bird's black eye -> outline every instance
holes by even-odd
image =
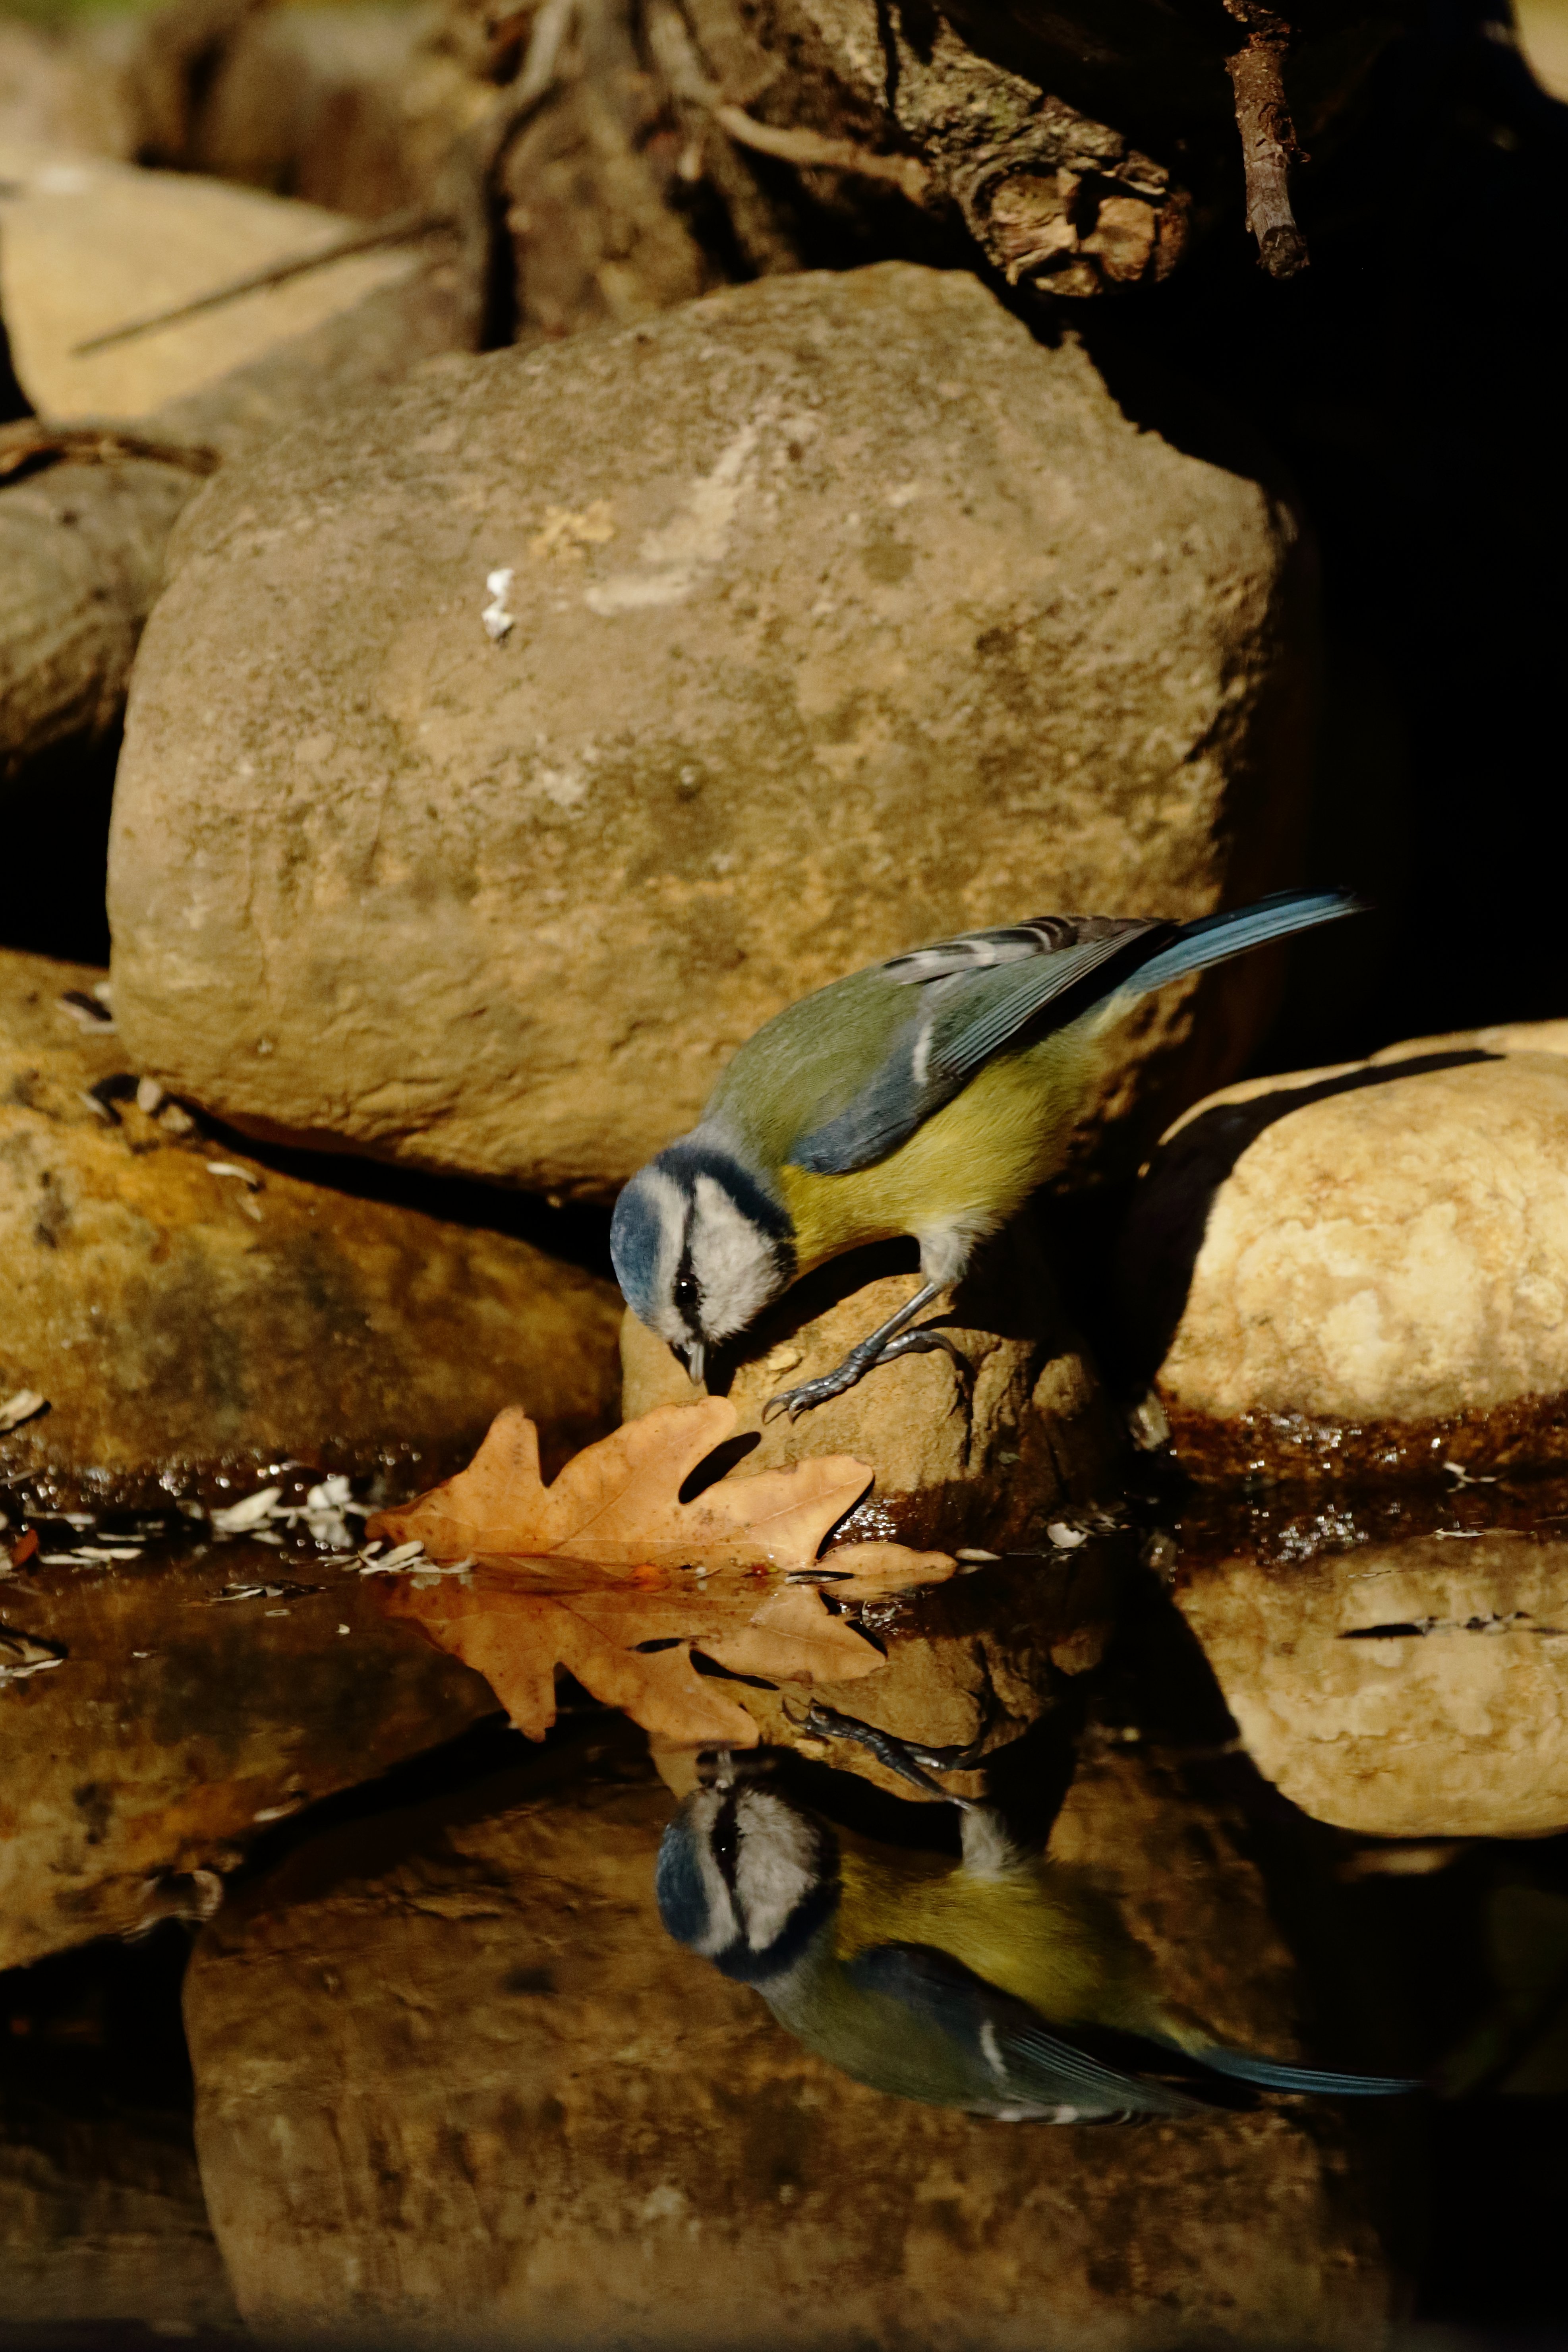
[[[700,1302],[700,1289],[695,1277],[688,1268],[683,1267],[677,1275],[673,1289],[674,1304],[684,1318],[693,1320]]]

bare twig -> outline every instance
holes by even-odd
[[[0,428],[0,482],[6,482],[58,461],[98,465],[142,461],[168,465],[202,477],[215,470],[219,461],[217,452],[195,443],[181,443],[142,436],[115,427],[91,424],[71,426],[52,425],[42,419],[27,418]]]
[[[921,205],[929,192],[930,174],[916,158],[875,152],[805,128],[781,128],[760,123],[738,106],[719,102],[710,108],[715,121],[736,143],[801,166],[824,167],[892,183],[912,202]]]
[[[138,319],[89,339],[73,347],[72,356],[84,356],[184,320],[253,292],[277,286],[342,258],[390,245],[409,242],[450,226],[447,219],[420,207],[402,211],[311,253],[297,256],[231,280],[182,304]]]
[[[1291,207],[1288,169],[1293,161],[1302,160],[1283,86],[1282,68],[1291,37],[1287,21],[1258,0],[1224,0],[1229,15],[1246,30],[1246,39],[1227,58],[1246,173],[1248,225],[1258,241],[1261,265],[1271,275],[1281,279],[1294,275],[1309,264],[1308,248]]]

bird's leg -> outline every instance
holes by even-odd
[[[852,1740],[863,1746],[888,1769],[929,1794],[966,1811],[984,1811],[971,1799],[960,1797],[943,1788],[932,1772],[969,1769],[976,1763],[990,1724],[984,1726],[976,1740],[963,1748],[924,1747],[907,1742],[892,1734],[813,1701],[801,1726],[808,1735]]]
[[[942,1295],[946,1284],[928,1281],[907,1304],[856,1345],[834,1370],[772,1397],[763,1410],[764,1421],[785,1410],[793,1422],[803,1412],[848,1391],[872,1369],[905,1354],[940,1350],[949,1354],[958,1370],[961,1385],[966,1396],[973,1383],[973,1371],[968,1360],[947,1334],[926,1329],[912,1331],[907,1328],[921,1311]]]

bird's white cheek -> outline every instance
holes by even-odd
[[[710,1177],[700,1176],[695,1188],[696,1211],[688,1237],[692,1268],[701,1296],[704,1333],[710,1339],[721,1339],[744,1330],[783,1286],[773,1247],[723,1189]]]
[[[747,1940],[752,1951],[765,1950],[774,1941],[819,1880],[820,1867],[816,1842],[806,1822],[773,1798],[754,1796],[743,1803],[741,1815],[742,1834],[736,1877],[736,1891],[745,1920]]]

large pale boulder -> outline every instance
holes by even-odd
[[[1368,1063],[1275,1077],[1232,1088],[1196,1107],[1164,1141],[1142,1183],[1125,1241],[1121,1278],[1136,1354],[1153,1382],[1179,1459],[1197,1476],[1436,1475],[1445,1459],[1473,1466],[1538,1465],[1568,1460],[1568,1059],[1556,1047],[1563,1024],[1478,1033],[1503,1051],[1463,1035],[1396,1046]]]
[[[613,1417],[617,1303],[612,1285],[510,1234],[260,1164],[144,1089],[117,1031],[94,1020],[96,971],[7,951],[0,961],[0,1407],[27,1391],[37,1408],[0,1421],[0,1482],[55,1499],[164,1498],[290,1455],[345,1472],[384,1466],[413,1487],[465,1460],[501,1406],[521,1401],[543,1426],[553,1460],[600,1433]]]
[[[1520,1528],[1489,1528],[1483,1501],[1475,1524],[1337,1549],[1331,1538],[1271,1560],[1250,1549],[1180,1567],[1173,1595],[1202,1644],[1254,1762],[1288,1798],[1317,1819],[1373,1836],[1426,1838],[1540,1836],[1568,1829],[1568,1543]]]
[[[140,1065],[258,1132],[316,1137],[563,1193],[605,1195],[694,1115],[734,1046],[787,1000],[930,934],[1053,907],[1193,915],[1289,877],[1301,811],[1311,626],[1310,568],[1288,502],[1216,424],[1202,457],[1123,412],[1078,343],[1046,349],[973,278],[892,265],[757,282],[605,336],[461,362],[223,472],[182,530],[174,577],[142,650],[117,796],[110,892],[121,1014]],[[1268,1012],[1268,974],[1255,964],[1161,999],[1127,1034],[1085,1139],[1115,1109],[1121,1150],[1136,1153],[1173,1108],[1236,1066]]]
[[[263,2329],[441,2326],[531,2341],[729,2344],[763,2331],[777,2346],[1068,2342],[1103,2352],[1224,2340],[1361,2344],[1378,2336],[1397,2298],[1348,2137],[1331,2116],[1259,2113],[1139,2129],[1008,2126],[887,2098],[831,2072],[774,2024],[760,2000],[663,1936],[653,1903],[653,1860],[670,1800],[641,1778],[586,1778],[569,1754],[465,1799],[317,1840],[204,1930],[185,1985],[203,2186],[243,2317]],[[1289,1970],[1252,1865],[1229,1848],[1226,1822],[1120,1794],[1141,1769],[1125,1759],[1076,1808],[1075,1859],[1115,1876],[1131,1845],[1166,1872],[1165,1934],[1185,1945],[1180,1989],[1223,2025],[1289,2045]]]

